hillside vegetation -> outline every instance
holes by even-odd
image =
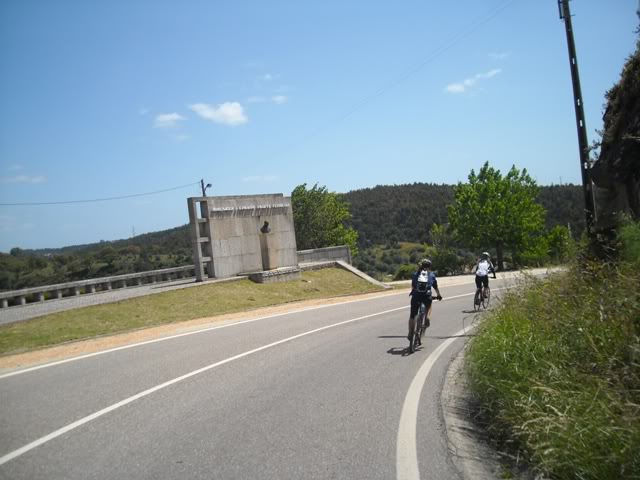
[[[417,183],[409,185],[382,186],[349,192],[340,196],[348,203],[352,217],[350,224],[357,233],[360,253],[355,260],[357,267],[379,278],[403,277],[400,268],[409,263],[414,264],[420,256],[437,255],[424,244],[438,241],[432,234],[433,224],[444,225],[448,220],[447,206],[454,200],[454,186]],[[0,253],[0,290],[13,290],[28,287],[193,264],[188,224],[172,229],[140,235],[127,239],[53,249],[27,250],[15,248],[8,254]],[[577,238],[584,228],[581,201],[581,188],[573,185],[540,187],[538,201],[547,211],[546,228],[570,224],[573,236]],[[446,230],[440,234],[447,247],[436,261],[441,274],[463,271],[476,255],[457,244],[448,236]],[[530,259],[521,259],[524,263],[538,264],[543,261],[537,253]],[[411,247],[400,247],[400,242],[413,243]]]
[[[622,257],[618,263],[582,262],[573,266],[570,271],[545,280],[528,279],[518,291],[507,295],[500,309],[493,311],[480,327],[468,350],[466,364],[472,390],[478,399],[483,416],[500,445],[518,457],[532,462],[535,467],[553,478],[607,479],[640,478],[640,456],[637,449],[640,444],[640,274],[640,224],[630,224],[622,229],[620,235]]]

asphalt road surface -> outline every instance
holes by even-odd
[[[445,301],[434,303],[433,318],[420,350],[407,356],[408,290],[374,298],[219,325],[208,329],[7,374],[0,376],[0,479],[174,479],[291,479],[453,479],[461,477],[450,459],[439,400],[447,366],[471,332],[473,284],[441,288]],[[494,280],[492,286],[495,300],[504,284]]]

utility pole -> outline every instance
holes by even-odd
[[[209,182],[205,187],[204,181],[202,178],[200,184],[201,182],[202,196],[205,197],[206,197],[206,192],[207,188],[209,188],[212,186]]]
[[[568,48],[574,96],[574,102],[580,154],[580,160],[585,208],[587,233],[591,239],[595,239],[595,207],[593,185],[591,174],[591,166],[589,156],[589,149],[584,111],[578,67],[576,51],[574,40],[569,3],[570,0],[558,0],[560,19],[564,21],[566,30]]]

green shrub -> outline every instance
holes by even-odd
[[[441,248],[436,250],[432,259],[433,263],[433,267],[436,272],[440,276],[462,273],[464,269],[465,263],[464,258],[460,256],[451,248]]]
[[[557,225],[548,232],[546,236],[546,240],[548,247],[548,254],[551,260],[555,263],[562,263],[574,258],[577,252],[576,244],[571,235],[569,228],[559,225]]]
[[[413,273],[415,273],[417,269],[417,265],[401,265],[397,270],[393,278],[394,281],[407,280],[412,278]]]
[[[629,222],[621,227],[619,233],[619,238],[622,245],[623,258],[627,261],[634,263],[640,262],[640,223]]]
[[[549,246],[547,237],[542,236],[537,238],[529,245],[525,251],[513,256],[517,267],[537,267],[542,266],[549,262]]]

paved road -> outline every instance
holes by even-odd
[[[411,356],[404,353],[408,306],[407,292],[234,323],[75,360],[0,376],[0,479],[218,478],[223,479],[263,478],[357,479],[454,479],[460,477],[449,457],[439,402],[439,395],[447,365],[466,340],[462,327],[471,323],[472,286],[468,284],[441,288],[446,300],[435,305],[432,325],[422,349]],[[494,294],[503,282],[493,281]]]

